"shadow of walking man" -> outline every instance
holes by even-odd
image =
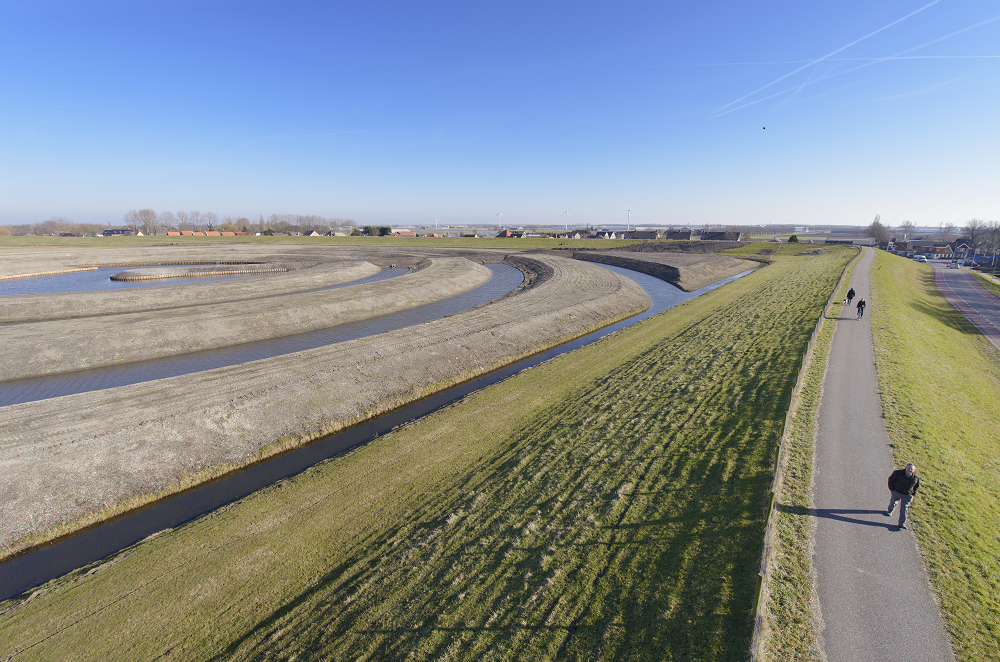
[[[895,530],[895,526],[884,521],[885,510],[857,509],[838,509],[824,508],[812,509],[801,506],[789,506],[782,504],[777,504],[777,509],[784,513],[795,515],[804,515],[841,521],[849,523]],[[879,516],[879,521],[875,521],[852,516],[850,515],[865,516]]]

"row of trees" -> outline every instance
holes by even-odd
[[[68,219],[61,217],[53,217],[41,222],[6,226],[0,226],[0,236],[55,235],[62,233],[67,233],[75,235],[90,235],[101,234],[107,226],[98,224],[84,223],[74,223]]]
[[[246,217],[236,217],[228,216],[220,221],[214,212],[203,213],[196,211],[174,213],[169,211],[157,213],[151,209],[127,211],[123,218],[126,226],[147,235],[176,230],[277,233],[299,232],[303,233],[318,232],[324,234],[332,230],[347,228],[349,232],[358,226],[353,219],[332,218],[316,215],[272,214],[266,218],[259,214],[259,220],[253,221]]]
[[[289,233],[296,232],[307,233],[315,231],[324,234],[332,230],[343,231],[348,235],[357,228],[357,223],[351,219],[314,215],[272,214],[266,218],[261,214],[256,222],[246,217],[227,216],[220,220],[216,213],[195,211],[161,212],[146,208],[129,210],[123,216],[123,225],[135,231],[148,235],[162,234],[168,231],[188,230],[193,231],[207,231]],[[102,234],[112,224],[76,223],[64,217],[53,217],[41,222],[0,227],[0,236],[57,235],[62,233],[85,236]]]
[[[971,219],[966,225],[960,228],[951,223],[943,223],[937,232],[931,233],[930,239],[946,242],[959,238],[967,241],[972,248],[978,248],[986,252],[991,253],[1000,249],[1000,222],[994,221],[985,221],[981,219]],[[911,221],[905,221],[899,226],[892,228],[882,223],[878,215],[874,222],[866,228],[865,235],[874,238],[879,244],[883,244],[894,238],[900,241],[911,239],[916,239],[916,227]]]

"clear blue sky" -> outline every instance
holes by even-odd
[[[877,212],[887,224],[962,225],[972,217],[1000,220],[1000,9],[997,1],[837,0],[752,3],[730,1],[597,3],[579,2],[250,2],[198,0],[3,0],[0,11],[0,224],[24,223],[61,215],[77,222],[118,222],[128,208],[213,211],[221,216],[291,213],[346,217],[373,224],[492,222],[500,209],[507,224],[562,222],[566,208],[573,224],[623,223],[630,205],[633,223],[869,223]]]

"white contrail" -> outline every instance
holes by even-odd
[[[791,61],[755,62],[733,62],[711,63],[674,64],[648,65],[652,68],[685,67],[711,67],[734,66],[751,66],[785,64],[797,64],[807,62],[812,62],[812,60],[795,60]],[[962,59],[995,58],[1000,57],[1000,55],[927,55],[925,56],[893,57],[889,59]],[[871,57],[844,57],[842,58],[827,58],[826,62],[845,62],[881,60],[885,58]]]
[[[785,79],[833,56],[868,38],[869,38],[909,18],[942,1],[943,0],[935,0],[922,7],[893,22],[817,59],[813,60],[793,71],[780,77],[769,83],[721,107],[715,111],[716,114],[725,109]]]
[[[741,105],[722,112],[716,111],[711,117],[719,117],[792,91],[797,92],[806,86],[853,72],[872,65],[887,61],[902,59],[924,59],[947,58],[982,57],[994,58],[999,56],[992,55],[978,56],[922,56],[902,57],[906,54],[952,37],[962,33],[982,26],[1000,19],[999,15],[962,29],[954,31],[946,35],[904,50],[893,55],[880,58],[874,58],[859,66],[840,72],[828,75],[805,83],[799,86],[788,88],[777,93]]]
[[[0,157],[4,156],[17,146],[21,142],[27,138],[37,129],[43,124],[56,115],[58,113],[52,113],[40,121],[11,143],[0,153]]]

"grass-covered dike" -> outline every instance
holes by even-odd
[[[871,319],[877,367],[887,427],[897,465],[913,461],[923,479],[919,495],[911,511],[914,530],[958,658],[966,661],[1000,660],[1000,449],[1000,352],[938,292],[932,271],[925,266],[879,252],[871,273],[874,305]]]
[[[799,359],[853,248],[831,248],[812,255],[794,255],[788,247],[767,267],[670,311],[471,396],[453,407],[171,532],[166,532],[98,565],[49,584],[28,600],[0,605],[0,654],[18,659],[415,659],[744,659],[750,642],[750,620],[774,457]]]

